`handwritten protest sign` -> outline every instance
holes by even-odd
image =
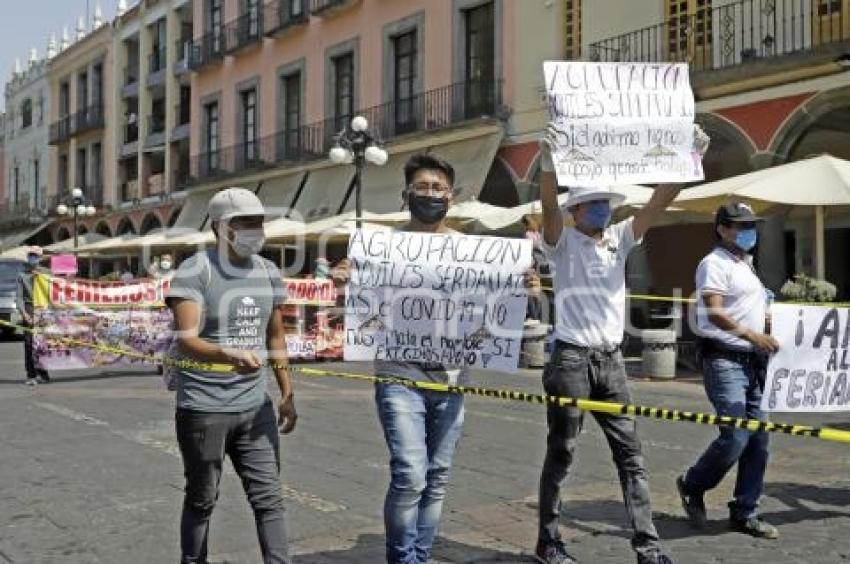
[[[553,159],[559,184],[569,186],[595,186],[667,182],[690,182],[704,179],[700,154],[692,152],[695,105],[686,64],[648,63],[603,63],[546,61],[543,66],[550,117],[557,131],[557,147]]]
[[[347,289],[345,328],[345,359],[435,363],[450,367],[466,366],[504,371],[516,371],[527,301],[524,274],[532,265],[531,241],[459,234],[433,234],[377,229],[355,230],[350,239],[348,255],[352,263],[351,280]]]
[[[850,366],[850,309],[779,304],[772,307],[773,334],[780,344],[780,349],[771,359],[768,368],[762,406],[767,411],[800,412],[817,412],[850,411],[850,388],[848,381]]]

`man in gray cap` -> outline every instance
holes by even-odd
[[[197,254],[184,261],[174,275],[166,302],[173,312],[178,356],[205,365],[194,368],[179,367],[176,378],[176,432],[183,460],[186,483],[181,525],[181,563],[206,563],[209,520],[216,501],[225,456],[229,457],[241,480],[253,510],[264,563],[290,563],[280,482],[280,434],[293,431],[297,418],[288,368],[282,310],[286,295],[279,269],[258,254],[264,243],[263,223],[267,213],[255,193],[241,188],[228,188],[216,194],[210,201],[208,213],[217,243],[215,248]],[[267,363],[271,366],[281,392],[276,421],[274,404],[267,392]]]

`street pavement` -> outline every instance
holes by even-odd
[[[56,373],[52,383],[32,388],[23,385],[22,343],[0,343],[0,563],[166,563],[179,561],[178,525],[182,496],[182,469],[173,431],[173,399],[153,373]],[[833,563],[850,561],[850,446],[804,438],[774,435],[763,514],[780,529],[780,540],[759,540],[726,530],[726,505],[735,477],[730,477],[708,497],[710,526],[695,532],[684,522],[673,481],[715,435],[713,427],[647,420],[640,424],[659,531],[678,563]],[[299,563],[379,563],[383,561],[381,506],[388,479],[387,454],[375,413],[372,386],[350,381],[298,377],[295,385],[299,419],[297,431],[283,440],[283,482],[292,549]],[[530,562],[536,534],[536,486],[545,445],[545,412],[540,406],[468,397],[465,431],[459,447],[435,555],[436,563]],[[635,562],[629,547],[629,530],[610,453],[596,424],[589,421],[579,444],[577,464],[564,493],[563,530],[572,550],[584,564],[618,564]],[[252,563],[260,561],[253,521],[236,475],[228,470],[222,481],[222,493],[212,519],[210,547],[213,562]],[[686,378],[670,382],[632,381],[636,399],[641,404],[704,411],[710,409],[698,381]],[[540,371],[524,371],[517,375],[475,374],[481,384],[538,392]],[[850,414],[827,417],[802,417],[793,422],[850,427]],[[346,370],[365,371],[367,366],[345,365]]]

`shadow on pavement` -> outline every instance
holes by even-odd
[[[850,507],[850,487],[845,488],[781,482],[766,484],[765,495],[779,500],[787,509],[764,513],[763,517],[772,525],[781,526],[840,517],[850,517],[850,509],[844,510],[839,508]],[[568,530],[596,536],[603,535],[627,539],[632,537],[623,503],[618,501],[602,499],[575,501],[564,500],[561,518],[562,526]],[[708,507],[709,515],[721,518],[710,519],[705,529],[694,529],[683,514],[654,513],[654,521],[662,540],[677,540],[687,538],[717,536],[730,533],[726,507]],[[810,504],[824,505],[829,508],[812,508]]]
[[[530,555],[516,554],[473,546],[438,536],[431,559],[436,564],[456,564],[525,563],[535,561]],[[341,563],[352,564],[373,564],[384,561],[384,535],[370,534],[363,534],[358,537],[356,545],[349,549],[297,555],[294,559],[296,563],[323,564]]]

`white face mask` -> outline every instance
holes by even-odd
[[[160,268],[164,270],[170,270],[173,264],[169,261],[162,261],[160,264]]]
[[[246,229],[236,230],[228,227],[231,234],[229,241],[235,253],[244,259],[260,252],[265,242],[264,229]]]

